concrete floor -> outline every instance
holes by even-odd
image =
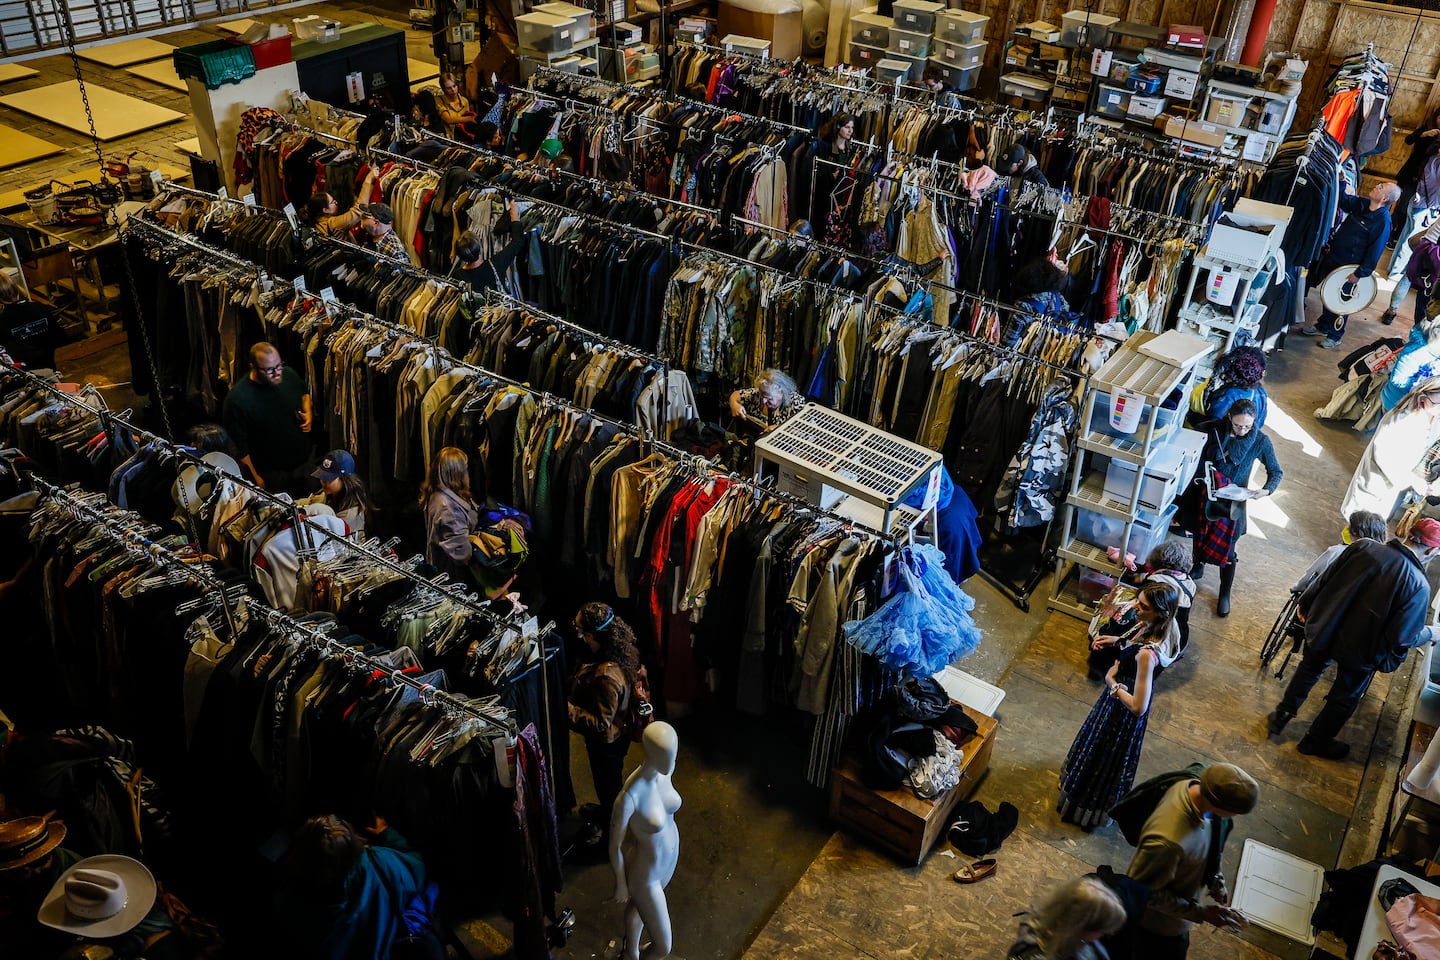
[[[1059,823],[1053,811],[1055,770],[1097,691],[1084,678],[1079,623],[1046,617],[1043,584],[1027,615],[978,577],[969,584],[987,640],[962,668],[1007,690],[992,766],[976,797],[992,807],[1006,799],[1021,809],[1021,826],[1001,851],[1001,878],[967,889],[947,879],[959,862],[938,849],[920,868],[902,868],[827,826],[824,796],[801,783],[806,733],[801,720],[678,723],[683,748],[675,782],[686,802],[678,816],[684,853],[669,891],[680,958],[999,956],[1013,930],[1012,914],[1051,883],[1106,862],[1123,868],[1130,851],[1111,831],[1082,832]],[[1266,741],[1263,718],[1279,695],[1280,683],[1258,671],[1257,652],[1289,585],[1314,555],[1338,538],[1338,503],[1367,437],[1312,417],[1336,384],[1334,356],[1299,336],[1270,360],[1271,433],[1287,478],[1276,496],[1252,512],[1251,532],[1240,546],[1241,577],[1231,618],[1213,617],[1214,573],[1200,586],[1190,655],[1161,680],[1140,775],[1202,759],[1227,759],[1246,765],[1265,786],[1260,811],[1240,823],[1225,862],[1232,879],[1244,838],[1250,836],[1326,866],[1370,858],[1377,812],[1390,795],[1375,784],[1391,776],[1404,739],[1395,715],[1409,691],[1408,669],[1375,684],[1345,734],[1355,747],[1349,760],[1331,763],[1298,755],[1293,747],[1319,702],[1314,700],[1279,744]],[[557,958],[611,957],[620,928],[607,865],[569,866],[561,904],[576,909],[579,926]],[[0,123],[56,139],[68,152],[43,163],[0,171],[0,191],[45,180],[51,172],[94,171],[93,152],[85,139],[0,107]],[[1253,929],[1241,941],[1206,929],[1196,935],[1195,957],[1303,957],[1299,947]],[[144,160],[177,162],[173,143],[194,135],[188,123],[178,123],[106,145],[106,156],[138,151]],[[186,96],[126,73],[85,63],[86,78],[188,112]],[[118,403],[129,377],[122,346],[73,360],[66,369],[115,384]],[[361,2],[318,4],[308,9],[350,22],[365,17],[404,26],[405,7],[388,0],[381,12]],[[40,76],[4,86],[5,92],[71,77],[68,57],[49,57],[30,62]],[[487,931],[484,917],[467,923],[475,956],[493,955],[504,942]],[[1378,335],[1377,307],[1353,322],[1345,342],[1358,345]],[[179,31],[165,39],[178,45],[215,38],[216,30]],[[577,742],[575,779],[583,800],[589,797],[588,774]],[[422,34],[409,34],[411,56],[433,61]]]

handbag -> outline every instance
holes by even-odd
[[[1416,957],[1440,957],[1440,900],[1414,892],[1394,900],[1385,913],[1386,922],[1397,944]]]

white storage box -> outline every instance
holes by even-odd
[[[934,36],[938,42],[953,44],[968,44],[984,41],[990,17],[958,9],[941,10],[937,15]]]
[[[1283,229],[1273,222],[1236,211],[1232,211],[1221,215],[1212,228],[1211,235],[1204,249],[1205,255],[1233,264],[1258,267],[1262,265],[1270,252],[1278,246]]]
[[[1205,434],[1183,428],[1174,440],[1154,449],[1150,462],[1145,465],[1138,506],[1145,510],[1155,512],[1167,508],[1194,477],[1205,441]],[[1107,496],[1128,502],[1132,492],[1137,470],[1136,465],[1117,459],[1111,459],[1106,471],[1104,489]]]
[[[945,86],[954,90],[961,92],[973,89],[978,83],[981,66],[977,64],[967,67],[957,67],[944,61],[932,58],[930,62],[931,66],[938,71]]]
[[[730,34],[721,39],[721,44],[727,53],[735,53],[762,59],[768,58],[771,45],[771,41],[766,39],[750,37],[736,34]]]
[[[893,11],[896,28],[924,33],[928,35],[933,34],[937,14],[946,8],[946,3],[933,0],[894,0]]]
[[[1174,51],[1158,47],[1145,47],[1143,56],[1144,62],[1156,64],[1171,69],[1178,69],[1193,73],[1199,73],[1205,64],[1202,58],[1178,53]]]
[[[1177,511],[1177,506],[1173,504],[1158,515],[1141,513],[1131,526],[1130,535],[1124,551],[1135,556],[1137,563],[1143,562],[1153,548],[1165,540],[1171,523]],[[1089,545],[1105,549],[1120,546],[1126,521],[1077,506],[1075,536]]]
[[[1127,109],[1127,115],[1136,119],[1152,120],[1164,111],[1166,104],[1166,98],[1159,97],[1132,96]]]
[[[937,44],[932,50],[932,58],[941,63],[950,67],[962,70],[980,65],[984,59],[987,44],[983,42],[964,44],[946,43]]]
[[[850,43],[848,65],[867,68],[872,68],[887,56],[887,51],[882,47],[874,47],[857,43]]]
[[[1253,98],[1240,96],[1212,91],[1205,118],[1207,122],[1223,126],[1240,127]]]
[[[529,13],[520,15],[515,18],[518,35],[518,43],[521,49],[547,53],[567,51],[573,47],[575,42],[573,38],[574,24],[570,18],[543,13]]]
[[[1002,95],[1018,97],[1029,100],[1044,100],[1048,98],[1053,88],[1053,83],[1020,73],[1003,74],[999,79],[999,88]]]
[[[1110,28],[1120,21],[1118,17],[1081,10],[1075,10],[1063,14],[1060,45],[1071,48],[1084,47],[1104,47],[1108,41]]]
[[[888,47],[890,34],[894,26],[894,17],[883,17],[874,13],[862,13],[850,17],[850,42],[875,47]]]
[[[1167,75],[1163,90],[1167,96],[1189,101],[1196,93],[1199,75],[1176,69],[1170,69]]]
[[[887,48],[889,52],[908,58],[918,58],[923,59],[929,56],[932,39],[928,32],[920,33],[897,28],[890,31],[888,44]]]
[[[580,43],[594,35],[594,12],[586,8],[563,2],[550,2],[534,6],[532,11],[567,18],[572,21],[572,45]]]

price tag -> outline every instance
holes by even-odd
[[[242,198],[242,203],[248,207],[256,207],[256,202],[255,197],[253,193],[247,193]]]
[[[269,293],[274,288],[274,281],[265,270],[260,269],[258,276],[262,291]]]
[[[921,512],[928,511],[937,505],[941,487],[941,466],[936,466],[931,472],[928,481],[925,495],[922,502]]]
[[[286,203],[282,209],[291,226],[292,230],[298,230],[299,226],[296,211],[292,203]]]
[[[217,187],[217,196],[222,201],[229,200],[228,192],[224,186]]]
[[[149,174],[153,184],[158,187],[163,182],[163,173],[157,169],[155,170],[151,170]]]
[[[322,301],[328,304],[335,301],[335,295],[332,287],[327,286],[321,289],[320,294]]]
[[[306,293],[306,285],[304,275],[299,275],[292,281],[292,285],[297,293],[302,294]]]

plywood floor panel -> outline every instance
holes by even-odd
[[[423,82],[438,78],[440,71],[438,64],[428,62],[407,57],[408,63],[409,79],[412,84]]]
[[[0,83],[33,77],[39,75],[37,70],[15,63],[0,64]]]
[[[90,83],[86,88],[98,135],[101,140],[111,140],[186,118],[182,113]],[[71,80],[0,97],[0,103],[87,136],[89,128],[78,82]]]
[[[218,29],[228,33],[238,35],[244,33],[258,21],[247,18],[245,19],[239,19],[218,24]]]
[[[7,168],[63,152],[63,148],[50,142],[7,126],[0,126],[0,168]]]
[[[81,59],[110,67],[119,68],[171,56],[175,48],[171,45],[149,38],[141,38],[85,49],[77,53]]]
[[[147,63],[140,64],[126,68],[125,72],[181,92],[188,92],[187,82],[177,74],[172,60],[163,59]]]

